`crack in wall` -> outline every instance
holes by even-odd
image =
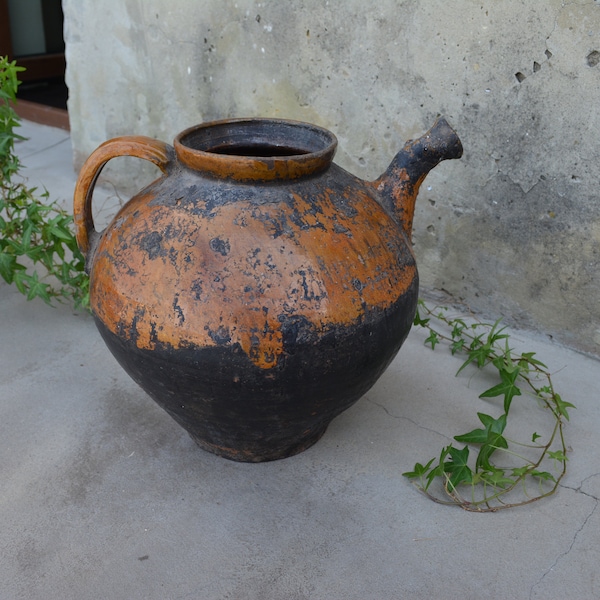
[[[581,481],[578,487],[573,487],[562,484],[560,484],[560,487],[571,490],[591,498],[597,501],[600,501],[600,498],[592,493],[582,490],[586,482],[595,477],[600,476],[600,473],[595,473],[590,475]]]
[[[411,419],[407,417],[393,414],[388,408],[381,404],[369,398],[365,398],[368,402],[380,408],[389,416],[396,419],[407,421],[422,430],[430,432],[442,437],[450,442],[454,441],[450,437],[436,430],[426,427]]]
[[[553,563],[541,576],[536,583],[533,584],[530,589],[529,598],[531,600],[535,590],[556,567],[572,550],[580,533],[584,530],[588,522],[597,510],[599,503],[597,498],[592,509],[586,517],[580,527],[576,531],[566,551],[558,555]],[[583,492],[585,495],[589,495]]]
[[[559,483],[559,487],[570,490],[588,497],[598,501],[599,499],[598,497],[582,490],[581,487],[575,488],[568,486],[560,484]]]

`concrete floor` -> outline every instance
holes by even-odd
[[[434,352],[423,346],[424,332],[414,329],[393,365],[363,399],[333,422],[324,437],[308,451],[286,460],[260,464],[233,463],[200,450],[183,430],[129,379],[106,349],[90,317],[72,312],[67,306],[49,308],[40,301],[28,302],[3,281],[0,285],[1,336],[0,353],[0,513],[2,552],[0,559],[0,597],[4,600],[124,598],[129,600],[238,599],[469,599],[492,598],[529,599],[600,598],[600,462],[600,395],[598,391],[599,363],[524,332],[514,332],[513,342],[537,354],[554,372],[554,382],[564,399],[576,405],[565,433],[570,448],[568,473],[555,496],[521,508],[480,515],[433,503],[419,493],[400,473],[436,455],[452,436],[477,426],[476,411],[493,409],[477,396],[489,385],[481,375],[453,376],[461,362],[442,348]],[[69,203],[75,181],[67,132],[25,122],[21,132],[30,138],[17,146],[31,184],[45,184],[52,197]]]

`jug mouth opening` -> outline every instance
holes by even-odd
[[[280,179],[294,179],[323,171],[330,165],[337,147],[337,140],[333,133],[318,126],[297,121],[259,118],[247,119],[234,119],[210,122],[187,129],[176,137],[174,144],[178,159],[186,166],[218,177],[254,181]]]

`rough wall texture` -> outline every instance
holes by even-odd
[[[291,2],[240,0],[104,0],[63,0],[66,22],[69,104],[76,167],[100,142],[120,134],[140,133],[170,141],[178,131],[202,121],[237,116],[272,116],[309,121],[330,128],[341,142],[335,161],[358,176],[377,178],[406,139],[424,132],[440,112],[456,127],[466,149],[464,159],[439,165],[427,178],[419,197],[414,236],[422,289],[465,300],[471,308],[491,317],[502,316],[511,323],[536,329],[583,351],[600,354],[600,16],[599,0],[489,0],[485,1],[407,0],[302,0]],[[120,184],[146,178],[132,159],[117,159],[110,175]]]

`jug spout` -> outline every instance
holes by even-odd
[[[388,168],[374,183],[378,190],[384,207],[391,213],[404,230],[410,240],[416,199],[420,186],[428,173],[432,169],[440,162],[447,159],[461,158],[463,150],[462,145],[457,134],[444,118],[439,117],[429,131],[418,139],[406,142],[405,146],[395,157]]]

